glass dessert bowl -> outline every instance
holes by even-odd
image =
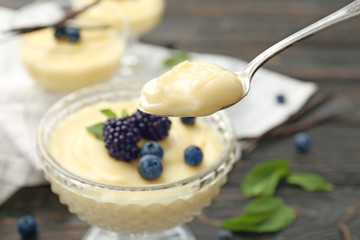
[[[83,239],[196,239],[193,235],[183,224],[192,220],[194,216],[200,214],[203,208],[210,205],[211,201],[219,192],[222,185],[226,182],[228,174],[239,157],[239,153],[233,128],[225,113],[221,112],[200,119],[212,128],[218,135],[223,145],[221,154],[208,166],[186,177],[175,181],[159,183],[148,182],[144,184],[135,185],[121,184],[111,184],[85,177],[63,166],[54,156],[51,152],[50,145],[55,132],[62,123],[84,109],[96,105],[99,101],[119,102],[128,101],[136,99],[144,82],[140,81],[121,81],[108,83],[91,87],[74,92],[62,98],[47,111],[41,121],[37,135],[37,143],[38,151],[46,177],[51,185],[52,191],[58,195],[61,202],[68,206],[69,211],[75,214],[81,219],[93,226],[88,231]],[[164,152],[168,151],[164,147]],[[164,162],[164,172],[166,167]]]
[[[126,19],[116,12],[109,9],[105,9],[106,14],[113,17],[115,23],[122,26],[122,32],[109,25],[105,25],[94,21],[78,19],[68,20],[60,26],[54,27],[49,27],[23,34],[22,35],[19,46],[19,54],[23,65],[27,72],[35,82],[49,90],[60,93],[67,93],[87,86],[96,84],[107,81],[114,77],[119,69],[126,46],[129,35],[128,26]],[[47,11],[46,2],[35,2],[22,8],[15,17],[14,24],[16,28],[22,27],[24,20],[35,14],[45,16],[40,25],[49,25],[59,19],[46,21]],[[25,27],[30,27],[39,26],[39,23],[31,23],[31,21],[25,21]],[[56,5],[51,9],[55,8],[54,12],[59,12],[59,18],[65,15],[60,8],[57,10]]]

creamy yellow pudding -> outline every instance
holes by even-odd
[[[184,61],[162,75],[146,83],[143,88],[138,103],[140,108],[147,112],[154,114],[177,116],[200,116],[209,115],[241,99],[245,93],[245,88],[241,80],[238,75],[215,64],[207,62],[194,62]]]
[[[144,34],[148,32],[154,28],[160,21],[164,12],[165,4],[164,0],[102,0],[101,2],[87,11],[80,16],[84,19],[95,21],[108,24],[114,22],[111,16],[102,11],[103,7],[117,11],[121,14],[125,16],[128,20],[130,24],[131,31],[131,35],[136,37]],[[93,1],[94,0],[73,0],[73,2],[76,7],[80,7]]]
[[[25,34],[20,46],[21,57],[23,64],[28,72],[36,82],[48,89],[58,92],[69,92],[80,88],[109,80],[117,71],[120,65],[125,45],[125,41],[121,39],[118,32],[111,28],[100,28],[85,28],[80,30],[81,35],[79,41],[75,42],[71,42],[64,39],[56,39],[54,36],[54,29],[49,28]]]
[[[218,133],[209,125],[198,118],[195,125],[187,125],[182,123],[179,118],[170,118],[172,123],[168,136],[162,140],[157,142],[164,148],[164,155],[162,161],[164,170],[158,179],[150,181],[142,178],[138,172],[137,167],[137,160],[134,160],[129,163],[110,157],[104,145],[104,142],[97,139],[88,132],[86,127],[101,122],[105,122],[106,118],[100,111],[102,109],[113,109],[119,116],[124,108],[130,113],[136,112],[136,101],[128,102],[101,102],[93,106],[85,108],[63,122],[57,129],[54,134],[49,146],[50,153],[65,168],[81,176],[91,180],[107,184],[123,185],[130,186],[142,186],[148,184],[158,184],[175,182],[192,176],[211,165],[220,157],[224,150],[223,144]],[[185,163],[183,154],[185,150],[189,145],[195,145],[201,148],[204,154],[202,162],[197,166],[191,166]],[[145,142],[144,140],[139,143],[140,148]]]

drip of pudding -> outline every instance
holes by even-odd
[[[162,115],[175,116],[202,116],[209,115],[220,110],[224,107],[236,102],[244,96],[245,92],[245,88],[241,80],[238,75],[215,64],[206,62],[194,62],[184,61],[159,77],[147,82],[142,89],[141,96],[138,101],[139,107],[143,110],[149,113]]]
[[[136,101],[130,101],[128,102],[101,102],[83,109],[75,113],[61,124],[55,131],[49,145],[49,150],[52,156],[65,168],[83,177],[100,183],[129,186],[142,186],[148,184],[158,184],[175,182],[192,176],[204,169],[208,167],[222,156],[224,149],[224,145],[218,133],[207,123],[199,117],[194,125],[189,125],[183,124],[179,118],[171,117],[171,128],[168,136],[157,142],[163,147],[164,155],[162,159],[163,171],[161,175],[158,179],[151,181],[143,179],[138,172],[137,168],[138,158],[129,163],[110,157],[104,145],[104,142],[97,139],[87,131],[86,127],[93,125],[100,122],[105,122],[106,118],[100,111],[102,109],[111,109],[119,115],[125,108],[129,114],[136,111]],[[185,163],[183,155],[185,148],[190,145],[195,145],[201,148],[204,154],[202,162],[197,166],[191,166]],[[142,139],[139,143],[140,148],[146,141]]]
[[[65,39],[56,39],[54,35],[54,29],[49,28],[25,34],[20,46],[22,61],[26,69],[33,79],[46,88],[58,92],[67,92],[75,90],[85,86],[91,85],[109,80],[117,71],[120,65],[125,45],[124,41],[120,39],[119,33],[112,28],[92,27],[80,29],[80,39],[76,42],[71,42]]]

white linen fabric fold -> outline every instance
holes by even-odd
[[[36,85],[27,74],[19,61],[17,50],[18,40],[2,41],[0,36],[0,137],[1,141],[0,148],[0,205],[6,201],[15,191],[24,186],[32,186],[45,183],[39,161],[36,152],[36,130],[41,117],[48,107],[62,96],[49,92]],[[260,69],[255,75],[250,93],[243,101],[226,110],[230,117],[236,129],[237,138],[258,136],[286,120],[289,116],[298,111],[318,87],[313,83],[300,81],[265,69]],[[138,54],[141,59],[149,59],[140,66],[139,73],[126,78],[148,81],[168,70],[163,63],[165,59],[171,55],[173,51],[163,47],[145,44],[138,44],[133,47],[134,53]],[[239,71],[247,64],[243,61],[232,57],[219,55],[195,53],[190,53],[191,60],[213,62],[233,71]],[[13,10],[0,7],[0,31],[9,28]],[[285,104],[280,104],[275,100],[278,94],[285,95]],[[117,76],[112,81],[121,81]]]

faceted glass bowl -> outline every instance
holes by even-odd
[[[224,145],[224,151],[220,158],[207,168],[188,178],[175,182],[134,187],[104,184],[86,179],[62,167],[49,153],[48,144],[55,129],[64,120],[84,107],[93,105],[100,101],[123,101],[137,99],[144,82],[140,81],[121,81],[112,82],[80,90],[69,94],[58,101],[46,112],[41,121],[37,134],[37,148],[47,180],[51,183],[52,191],[58,195],[61,202],[68,206],[69,211],[96,228],[91,230],[87,235],[98,234],[104,236],[90,239],[113,239],[103,237],[107,235],[115,235],[119,239],[194,239],[188,230],[175,228],[191,220],[195,215],[200,214],[204,207],[210,205],[211,201],[219,193],[221,186],[227,181],[227,175],[232,168],[234,163],[239,159],[239,149],[236,142],[235,133],[230,121],[223,111],[203,118],[208,123],[217,131]],[[181,237],[168,237],[177,235],[173,231],[182,231]]]

